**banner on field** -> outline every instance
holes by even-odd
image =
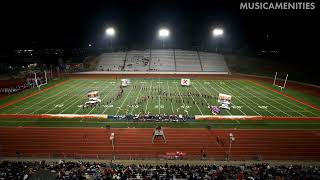
[[[181,79],[181,85],[184,86],[190,86],[190,79]]]
[[[121,86],[125,87],[129,85],[130,82],[129,79],[121,79]]]

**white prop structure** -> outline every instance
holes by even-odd
[[[41,81],[41,77],[39,77],[38,78],[37,73],[34,73],[35,76],[34,77],[35,79],[34,80],[36,85],[39,89],[40,91],[41,86],[46,85],[48,81],[47,78],[46,71],[44,71],[44,75],[43,79],[44,77],[44,82]]]
[[[126,87],[130,84],[130,80],[128,79],[121,79],[121,85],[122,87]]]
[[[284,82],[282,86],[281,85],[277,85],[277,77],[278,73],[276,71],[275,75],[273,85],[280,88],[282,90],[285,88],[288,77],[288,74],[287,74]]]
[[[181,79],[181,85],[184,86],[190,86],[190,79]]]

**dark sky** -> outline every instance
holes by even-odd
[[[188,46],[194,43],[210,45],[212,39],[210,29],[215,26],[224,27],[225,31],[224,43],[229,47],[237,48],[271,46],[287,51],[295,51],[300,50],[306,52],[315,51],[318,46],[313,44],[318,42],[319,32],[318,26],[320,5],[314,10],[239,10],[240,1],[180,0],[182,1],[167,0],[155,1],[151,0],[131,1],[110,1],[106,0],[100,1],[78,1],[68,0],[28,1],[19,1],[1,2],[1,47],[12,47],[23,46],[32,42],[39,42],[45,46],[70,47],[83,47],[91,43],[98,47],[105,47],[106,39],[103,32],[108,25],[116,26],[117,34],[115,42],[121,45],[143,44],[147,46],[156,41],[156,32],[157,28],[164,25],[170,28],[172,32],[171,40],[176,42],[178,46]],[[265,35],[269,35],[268,40]]]

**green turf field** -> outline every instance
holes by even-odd
[[[201,80],[191,79],[191,87],[182,87],[180,84],[180,79],[131,79],[131,84],[124,88],[124,93],[120,98],[115,99],[120,89],[120,80],[112,80],[72,79],[64,84],[6,107],[0,109],[0,114],[106,114],[111,115],[142,114],[146,113],[155,114],[172,114],[195,115],[210,115],[212,114],[207,107],[209,105],[218,105],[217,100],[218,93],[222,93],[232,95],[231,110],[222,110],[221,115],[267,116],[304,117],[320,117],[320,111],[302,104],[282,95],[273,92],[265,88],[246,80]],[[87,94],[89,90],[98,90],[102,101],[101,105],[93,108],[87,108],[83,109],[81,105],[88,101]],[[299,93],[294,96],[299,99],[304,99],[303,94]],[[313,105],[319,106],[318,103]]]

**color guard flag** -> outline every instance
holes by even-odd
[[[181,85],[184,86],[190,86],[190,79],[181,79]]]

